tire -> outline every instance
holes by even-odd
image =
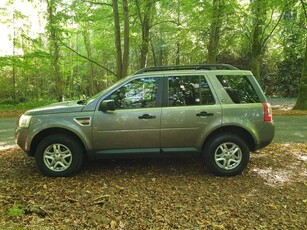
[[[250,150],[244,140],[237,136],[232,134],[223,134],[211,138],[208,142],[207,146],[204,147],[203,154],[205,166],[208,169],[214,174],[218,176],[232,176],[236,175],[241,174],[244,169],[246,168],[249,161]]]
[[[66,177],[72,175],[78,171],[81,167],[83,162],[83,154],[82,147],[79,142],[75,139],[68,135],[62,134],[53,134],[43,139],[38,145],[35,154],[35,160],[37,165],[39,169],[44,175],[52,177]]]

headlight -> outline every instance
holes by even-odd
[[[24,128],[28,128],[30,123],[31,117],[32,116],[26,115],[22,115],[19,120],[19,127]]]

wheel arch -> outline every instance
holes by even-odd
[[[204,149],[204,148],[213,137],[217,135],[228,133],[236,135],[244,140],[248,146],[250,150],[250,151],[254,151],[256,149],[256,145],[255,140],[251,133],[245,129],[241,127],[235,126],[224,126],[215,130],[208,135],[205,140],[203,144],[202,149]]]
[[[77,141],[78,141],[81,146],[85,157],[87,157],[86,150],[85,146],[83,142],[78,135],[71,131],[63,128],[51,128],[43,130],[42,131],[35,135],[33,139],[32,140],[29,153],[30,153],[30,156],[34,156],[38,145],[44,138],[50,135],[55,134],[64,134],[69,136],[73,138]]]

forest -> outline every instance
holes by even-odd
[[[1,33],[7,33],[8,42],[0,44],[0,104],[17,104],[29,101],[54,100],[58,101],[76,99],[86,96],[92,96],[121,78],[133,73],[141,68],[152,66],[227,63],[242,69],[252,70],[268,97],[289,97],[298,98],[295,107],[299,109],[307,109],[307,23],[306,2],[302,0],[175,0],[161,1],[155,0],[6,0],[0,3],[0,17]],[[17,4],[27,6],[28,10],[18,7]]]

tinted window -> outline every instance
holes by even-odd
[[[247,103],[258,103],[261,101],[260,100],[256,92],[247,77],[239,75],[240,76],[224,75],[226,76],[219,75],[221,76],[217,76],[218,79],[234,103],[240,104]]]
[[[145,108],[156,107],[156,97],[158,85],[159,78],[143,78],[141,79],[137,79],[130,82],[126,84],[111,94],[107,99],[112,99],[115,101],[116,109],[122,109]]]
[[[176,106],[197,105],[206,105],[215,104],[215,101],[209,86],[204,76],[172,76],[168,78],[169,86],[169,106]]]

